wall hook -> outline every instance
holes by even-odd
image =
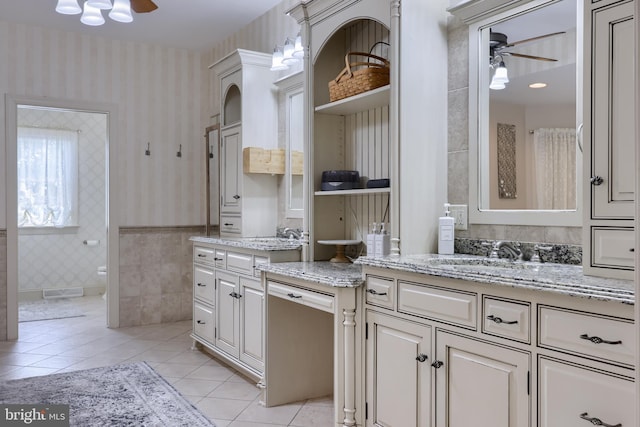
[[[176,152],[176,156],[180,158],[181,156],[182,158],[182,146],[180,143],[179,148],[179,149],[177,153]]]
[[[151,155],[150,148],[150,142],[148,142],[147,147],[146,151],[145,149],[145,154],[146,156],[150,156]]]

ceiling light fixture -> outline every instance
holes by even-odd
[[[536,89],[543,88],[547,87],[547,84],[542,82],[536,82],[538,83],[533,83],[529,84],[529,87],[533,89]]]
[[[102,10],[111,10],[108,16],[113,20],[119,22],[128,23],[133,21],[131,10],[130,0],[113,0],[113,5],[111,0],[86,0],[84,3],[84,11],[78,4],[78,0],[58,0],[56,8],[56,12],[69,15],[82,13],[81,22],[86,25],[95,26],[103,25],[105,20],[102,14]]]
[[[283,47],[275,46],[272,56],[272,65],[271,69],[272,71],[288,69],[290,65],[299,62],[304,56],[304,49],[302,43],[301,33],[299,32],[294,40],[288,37],[286,39]]]

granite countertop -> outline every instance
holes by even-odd
[[[270,251],[280,251],[300,249],[302,245],[300,240],[272,237],[241,238],[235,239],[214,237],[194,236],[190,238],[190,240],[197,243],[202,243],[240,248],[253,250]]]
[[[326,261],[320,261],[316,262],[291,262],[264,264],[258,264],[256,268],[265,272],[277,274],[296,279],[300,279],[318,284],[334,287],[347,287],[351,288],[361,286],[364,282],[362,275],[362,266],[349,263],[333,263]]]
[[[449,255],[421,254],[423,255],[391,256],[377,258],[369,257],[360,257],[354,262],[359,265],[383,268],[400,271],[425,274],[469,281],[551,292],[568,295],[607,301],[616,301],[632,305],[635,300],[635,285],[633,281],[603,278],[583,275],[582,266],[562,264],[513,261],[468,255]]]

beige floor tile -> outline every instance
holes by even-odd
[[[57,369],[48,368],[32,367],[21,367],[17,369],[9,372],[1,377],[0,378],[2,380],[18,379],[23,378],[38,376],[47,375],[55,373]]]
[[[7,353],[0,356],[0,365],[28,366],[40,361],[46,359],[50,357],[50,355],[39,354],[23,353]]]
[[[181,393],[186,396],[197,396],[204,397],[206,396],[225,383],[216,381],[183,378],[172,384]],[[208,396],[212,398],[217,396]]]
[[[204,413],[207,417],[224,420],[233,420],[252,403],[251,402],[239,400],[225,399],[213,398],[205,397],[199,401],[196,405],[197,408]]]
[[[305,402],[305,406],[328,406],[332,407],[334,406],[333,397],[331,396],[325,396],[323,397],[309,399]]]
[[[261,390],[254,385],[248,383],[232,382],[227,381],[218,387],[209,394],[208,397],[213,397],[244,400],[253,401],[261,394]]]
[[[256,399],[235,419],[239,421],[246,421],[287,425],[291,422],[302,406],[302,403],[293,403],[267,408],[259,404],[258,399]]]
[[[203,365],[198,368],[186,376],[190,378],[211,380],[220,381],[224,381],[230,378],[235,373],[232,369],[222,366],[209,366]]]
[[[181,364],[169,363],[161,363],[155,364],[152,363],[150,364],[156,372],[162,376],[176,377],[183,378],[200,367],[196,365]]]
[[[331,426],[333,423],[333,407],[327,406],[316,406],[306,405],[303,406],[289,425],[299,427],[322,427]]]
[[[30,366],[37,367],[52,368],[59,369],[63,369],[80,362],[85,359],[80,358],[70,357],[57,356],[53,356],[46,359],[37,362],[30,365]]]
[[[287,427],[286,425],[267,423],[256,422],[242,421],[234,421],[228,426],[231,427]]]

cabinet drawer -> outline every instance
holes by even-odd
[[[367,275],[366,282],[366,302],[370,304],[387,308],[392,309],[394,308],[395,292],[395,283],[393,279],[383,278]]]
[[[588,313],[568,311],[541,306],[539,310],[539,345],[551,348],[601,360],[603,359],[630,365],[634,365],[635,345],[634,324],[630,321],[619,320]]]
[[[253,273],[255,277],[260,277],[261,275],[261,271],[255,268],[258,264],[265,264],[269,262],[269,258],[268,257],[260,256],[256,256],[258,255],[254,256],[253,269]]]
[[[488,296],[484,296],[483,301],[483,320],[482,331],[487,334],[508,338],[527,343],[530,343],[530,305],[529,303],[506,300]]]
[[[619,425],[624,427],[636,425],[634,418],[635,399],[633,381],[600,371],[596,371],[588,368],[559,361],[541,358],[539,365],[540,388],[539,393],[539,410],[540,416],[539,427],[587,426],[592,425]]]
[[[476,327],[477,297],[476,293],[466,293],[448,290],[406,282],[398,281],[398,311],[458,325],[474,328]]]
[[[216,249],[215,252],[214,257],[215,267],[218,268],[226,268],[226,251],[222,249]]]
[[[211,269],[194,265],[193,277],[194,291],[194,297],[208,302],[214,305],[215,297],[215,278],[214,271]]]
[[[253,256],[249,254],[242,253],[230,251],[227,251],[226,260],[226,269],[232,271],[240,272],[241,273],[252,274],[253,264]]]
[[[193,251],[193,255],[195,263],[196,262],[213,264],[215,256],[214,249],[204,247],[200,246],[194,246]]]
[[[634,252],[631,252],[635,246],[635,234],[633,228],[620,228],[592,227],[592,265],[596,267],[606,267],[630,269],[634,269]]]
[[[268,294],[277,297],[301,304],[330,313],[334,313],[334,299],[332,296],[321,294],[316,292],[295,287],[271,281],[268,284]]]
[[[214,313],[213,308],[204,305],[197,302],[194,303],[193,318],[193,330],[194,334],[212,343],[214,342]]]
[[[221,233],[241,234],[242,230],[241,221],[241,216],[233,216],[221,215],[219,228]]]

